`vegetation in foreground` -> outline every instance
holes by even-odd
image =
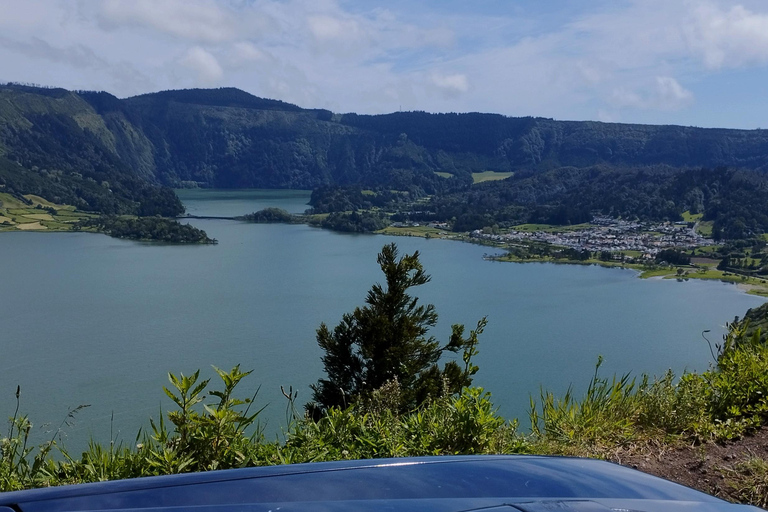
[[[199,378],[199,374],[169,374],[170,386],[164,389],[176,408],[151,422],[148,429],[138,434],[134,445],[92,443],[81,455],[70,454],[55,436],[39,447],[28,446],[32,422],[17,409],[9,423],[7,436],[0,441],[0,490],[6,490],[203,470],[327,460],[448,454],[515,453],[581,455],[628,461],[653,458],[663,460],[676,450],[696,454],[755,433],[763,434],[768,414],[768,346],[759,326],[768,316],[767,306],[751,311],[745,322],[730,324],[722,343],[711,348],[717,363],[706,372],[633,379],[628,376],[607,378],[599,374],[600,358],[585,394],[579,398],[569,391],[562,395],[543,390],[538,399],[532,399],[527,429],[522,429],[518,420],[508,421],[497,414],[488,391],[470,386],[427,395],[414,402],[414,389],[407,386],[418,379],[378,377],[382,383],[377,389],[352,388],[346,405],[325,404],[317,418],[297,412],[295,391],[285,392],[292,419],[282,439],[268,441],[258,428],[257,393],[242,396],[240,387],[250,372],[217,369],[218,385]],[[762,453],[733,453],[726,463],[712,465],[712,478],[683,481],[729,499],[765,506],[768,462]],[[388,302],[390,312],[376,311],[374,297],[404,297],[393,290],[373,287],[361,314],[344,315],[339,331],[317,330],[321,347],[328,336],[366,332],[358,327],[364,316],[375,322],[429,311],[429,306],[417,306],[414,299]],[[391,258],[380,254],[381,266],[411,264],[399,268],[412,278],[419,274],[418,254]],[[477,329],[464,346],[465,375],[473,374],[472,356],[477,354]],[[333,382],[335,365],[327,364],[340,353],[326,347],[327,382]],[[375,371],[363,364],[357,366],[358,377]],[[348,345],[367,352],[363,340]],[[394,357],[410,357],[409,351],[395,351]],[[315,391],[322,391],[322,378]],[[716,475],[722,485],[713,484]]]

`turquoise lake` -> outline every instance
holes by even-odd
[[[414,290],[423,302],[435,304],[440,320],[434,334],[445,342],[452,323],[463,323],[469,328],[485,315],[489,323],[480,340],[476,384],[490,391],[503,416],[520,418],[525,431],[530,394],[538,396],[541,386],[562,394],[571,384],[578,393],[585,389],[599,354],[605,358],[603,373],[661,374],[667,371],[704,370],[712,362],[702,331],[714,342],[720,342],[724,324],[765,300],[741,292],[736,286],[716,282],[637,279],[635,271],[588,266],[496,263],[482,259],[492,249],[464,243],[414,238],[341,234],[301,225],[256,225],[230,220],[189,220],[220,242],[214,246],[178,246],[133,242],[87,233],[1,233],[2,297],[0,304],[0,416],[13,415],[16,385],[21,385],[21,411],[32,418],[38,440],[53,434],[72,407],[90,404],[76,415],[74,425],[64,428],[67,446],[76,451],[91,434],[100,442],[134,442],[137,431],[171,405],[162,391],[169,371],[188,374],[199,368],[206,377],[212,376],[211,364],[226,369],[238,364],[254,371],[240,392],[245,396],[261,386],[257,405],[268,405],[261,418],[269,437],[278,436],[285,423],[285,402],[279,387],[298,389],[300,405],[310,399],[309,385],[322,376],[321,353],[315,343],[315,331],[322,321],[334,327],[343,314],[362,304],[368,288],[382,277],[375,258],[382,246],[394,240],[402,252],[419,251],[432,282]],[[301,213],[310,194],[292,191],[179,191],[191,215],[231,217],[274,205]]]

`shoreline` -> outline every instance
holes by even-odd
[[[615,268],[626,269],[635,271],[639,279],[672,279],[683,281],[690,279],[696,279],[704,281],[717,281],[734,284],[744,293],[761,297],[768,299],[768,279],[743,276],[717,270],[712,266],[677,266],[649,268],[645,266],[631,263],[607,262],[593,259],[587,260],[574,260],[537,257],[525,258],[516,258],[508,253],[500,256],[486,256],[485,259],[504,263],[546,263],[562,265],[593,265],[605,268]],[[389,228],[374,233],[389,236],[410,236],[428,239],[435,238],[492,247],[504,252],[507,248],[494,244],[484,243],[475,240],[464,234],[453,234],[446,236],[448,232],[440,232],[432,234],[429,229],[416,230],[412,228]],[[678,269],[683,269],[683,274],[677,275]],[[403,231],[396,233],[395,229]]]
[[[483,259],[506,263],[546,263],[562,265],[593,265],[605,268],[621,268],[635,271],[639,279],[673,279],[684,281],[689,279],[712,280],[734,284],[744,293],[768,299],[768,280],[739,275],[714,269],[712,265],[692,265],[686,266],[652,267],[631,263],[602,261],[597,259],[579,260],[558,259],[545,257],[518,258],[508,253],[497,255],[486,255]],[[424,227],[414,227],[400,228],[391,226],[370,234],[397,237],[415,237],[427,239],[438,239],[492,247],[502,252],[508,249],[495,243],[490,243],[475,239],[464,233],[454,233],[434,228]],[[110,235],[104,231],[85,229],[77,231],[60,225],[54,228],[32,229],[3,229],[0,225],[0,232],[52,233],[57,232],[86,232]],[[165,243],[159,240],[116,237],[123,239],[146,243]],[[240,220],[233,218],[215,217],[230,220]],[[305,224],[313,225],[305,218]],[[176,218],[177,222],[185,218]],[[196,218],[192,216],[186,218]]]

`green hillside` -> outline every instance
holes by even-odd
[[[51,201],[109,214],[176,215],[182,207],[166,187],[273,188],[321,189],[340,199],[336,204],[365,208],[366,203],[398,213],[455,223],[462,229],[518,223],[572,224],[582,222],[596,213],[634,218],[679,220],[684,211],[701,213],[718,237],[737,238],[768,232],[766,169],[768,165],[768,132],[759,130],[704,129],[691,127],[638,125],[506,117],[498,114],[401,112],[384,115],[339,114],[261,98],[233,88],[167,91],[120,99],[106,92],[75,92],[10,84],[0,87],[0,167],[0,185],[17,194],[33,193]],[[317,211],[343,211],[326,203],[314,205]],[[481,175],[507,179],[488,182]],[[360,200],[360,189],[372,191]],[[330,192],[328,187],[353,187]]]

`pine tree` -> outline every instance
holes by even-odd
[[[423,269],[418,252],[398,258],[397,246],[393,243],[383,247],[377,261],[386,277],[386,288],[377,283],[368,291],[364,306],[342,316],[342,321],[331,331],[324,322],[317,331],[317,342],[324,352],[322,359],[327,377],[312,385],[314,402],[307,405],[308,411],[315,414],[330,407],[347,407],[388,383],[396,381],[401,392],[400,410],[411,410],[429,398],[456,392],[470,384],[477,367],[471,363],[471,357],[477,354],[477,338],[485,325],[485,318],[480,321],[477,328],[465,339],[463,325],[453,325],[453,332],[447,345],[441,347],[433,336],[428,336],[429,329],[435,325],[438,317],[433,304],[420,305],[418,299],[408,294],[409,288],[429,283],[430,277]],[[438,362],[445,351],[456,353],[463,349],[464,369],[456,361],[449,361],[440,369]]]

